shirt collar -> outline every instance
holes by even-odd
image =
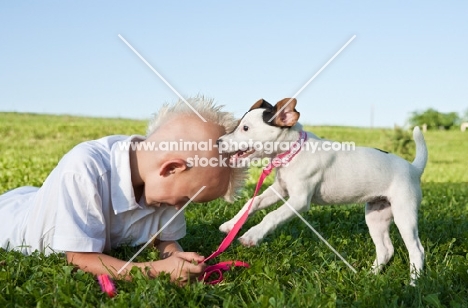
[[[136,209],[141,207],[135,199],[133,187],[131,179],[130,160],[129,152],[134,141],[141,141],[146,139],[145,137],[138,135],[132,135],[125,139],[117,142],[112,145],[111,152],[111,197],[112,205],[115,214],[117,214]]]

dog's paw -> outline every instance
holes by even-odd
[[[379,264],[377,260],[374,260],[373,264],[371,268],[371,273],[375,275],[379,274],[383,268],[384,266],[384,264]]]
[[[249,247],[255,246],[259,244],[263,238],[264,237],[260,236],[251,230],[247,231],[242,237],[239,238],[240,243],[244,246]]]
[[[229,221],[224,223],[219,227],[219,230],[224,233],[229,233],[232,229],[234,226],[234,224]]]
[[[246,247],[250,247],[255,246],[258,244],[254,242],[243,238],[242,237],[238,239],[241,244]]]

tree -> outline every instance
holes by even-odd
[[[426,124],[428,129],[439,129],[441,126],[445,129],[449,129],[454,126],[459,124],[461,120],[457,112],[441,113],[434,109],[430,108],[425,111],[421,112],[413,112],[411,118],[410,116],[409,123],[413,126],[421,126]]]

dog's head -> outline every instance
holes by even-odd
[[[234,131],[219,138],[217,142],[220,152],[231,154],[230,162],[236,164],[256,158],[272,156],[281,149],[274,149],[274,143],[284,141],[286,130],[290,129],[296,125],[300,115],[295,108],[297,101],[295,98],[285,98],[273,106],[263,99],[258,100],[240,120],[238,125]]]

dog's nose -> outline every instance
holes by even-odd
[[[219,148],[221,141],[222,143],[222,139],[220,138],[216,141],[216,144]]]

